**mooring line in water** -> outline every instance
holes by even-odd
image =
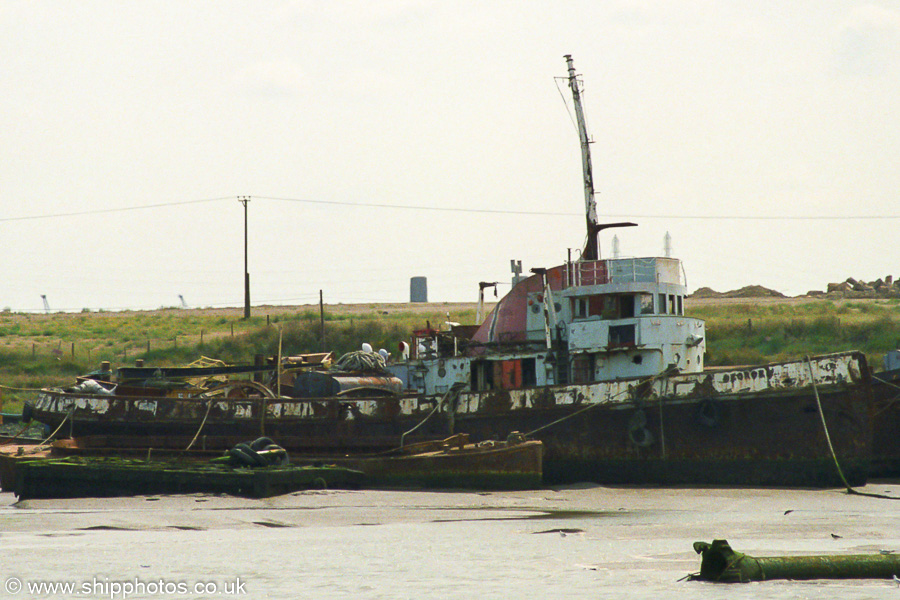
[[[882,499],[900,500],[900,497],[888,496],[887,495],[856,491],[847,481],[843,473],[834,449],[830,436],[817,387],[810,357],[807,354],[806,358],[810,375],[815,398],[817,403],[819,413],[828,446],[838,473],[840,479],[844,485],[848,494],[864,496]]]

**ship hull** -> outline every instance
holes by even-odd
[[[872,433],[864,391],[847,389],[819,394],[834,452],[832,456],[813,393],[729,398],[710,397],[676,403],[648,404],[641,408],[610,408],[586,411],[534,435],[545,444],[544,476],[547,482],[593,481],[607,484],[722,485],[820,487],[845,486],[836,466],[835,456],[848,485],[864,485],[869,468]],[[508,430],[531,431],[554,419],[567,418],[562,411],[511,420],[507,417],[464,419],[457,425],[475,437],[500,437]]]
[[[66,435],[179,435],[198,438],[197,446],[216,436],[251,439],[264,434],[294,452],[364,453],[397,448],[402,435],[417,426],[406,442],[442,438],[455,433],[468,433],[472,441],[503,440],[516,431],[544,443],[544,482],[551,483],[590,481],[608,484],[707,484],[764,486],[839,486],[865,483],[872,454],[871,388],[863,356],[850,353],[820,357],[812,363],[798,362],[710,373],[656,377],[651,381],[627,381],[452,394],[434,397],[275,399],[198,399],[91,396],[44,391],[32,407],[33,417]],[[823,376],[802,378],[813,371]]]
[[[893,369],[876,374],[872,379],[873,399],[873,425],[874,431],[872,477],[893,478],[900,477],[900,422],[900,373],[900,369]]]

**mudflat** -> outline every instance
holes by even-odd
[[[609,487],[589,484],[524,492],[312,491],[261,500],[205,495],[17,501],[11,494],[0,494],[1,596],[20,598],[76,597],[81,598],[426,598],[471,597],[494,598],[757,598],[894,598],[899,592],[893,580],[778,581],[730,585],[678,581],[699,568],[699,557],[692,551],[692,542],[726,538],[737,551],[760,556],[900,552],[900,483],[874,482],[860,490],[896,499],[849,495],[843,490]],[[70,585],[71,594],[58,587],[50,591],[48,584]]]

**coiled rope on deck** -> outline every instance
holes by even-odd
[[[332,371],[366,372],[371,372],[383,374],[387,373],[385,360],[384,357],[377,353],[364,351],[353,351],[345,354],[332,366]]]

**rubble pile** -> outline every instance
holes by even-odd
[[[851,277],[840,283],[828,283],[826,291],[816,290],[809,291],[803,296],[828,299],[873,299],[900,298],[900,279],[895,280],[892,275],[888,275],[883,279],[879,279],[873,282],[867,282],[855,279]],[[688,296],[697,299],[714,298],[787,298],[783,293],[758,285],[749,285],[739,289],[725,292],[718,292],[708,287],[701,287]]]
[[[873,282],[867,282],[855,279],[851,277],[840,283],[829,283],[825,292],[815,290],[807,292],[807,296],[823,296],[831,298],[900,298],[900,280],[894,280],[893,276],[889,275],[883,279],[879,279]]]
[[[736,290],[724,292],[718,292],[708,287],[701,287],[688,297],[695,298],[747,298],[770,297],[778,297],[783,298],[787,296],[777,291],[757,285],[749,285]]]

